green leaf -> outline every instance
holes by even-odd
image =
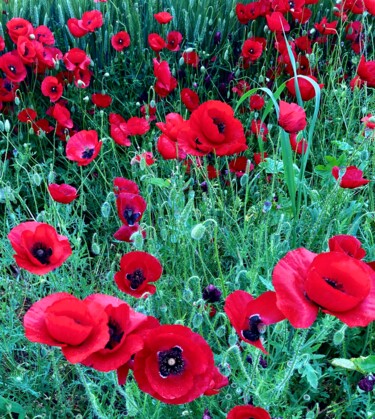
[[[365,373],[363,374],[371,373],[375,373],[375,355],[369,355],[371,356],[356,358],[352,358],[351,360],[355,365],[359,371]]]
[[[170,187],[171,181],[167,179],[157,178],[149,178],[147,181],[148,183],[159,187],[164,188]]]
[[[9,417],[14,416],[11,414],[18,414],[18,418],[20,419],[24,419],[26,415],[26,411],[22,408],[22,406],[17,403],[10,400],[6,399],[1,396],[0,397],[0,414],[4,416],[8,414]]]
[[[336,358],[331,361],[333,366],[347,369],[352,370],[357,370],[356,365],[350,360],[342,358]]]

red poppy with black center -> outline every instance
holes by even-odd
[[[148,43],[151,49],[156,52],[158,53],[159,52],[167,46],[166,42],[161,36],[156,33],[150,33],[148,36]]]
[[[118,214],[120,218],[123,223],[129,226],[133,226],[134,224],[139,223],[147,206],[146,202],[141,196],[137,194],[127,193],[122,192],[117,196],[116,202]]]
[[[36,41],[32,41],[28,38],[24,36],[19,36],[17,43],[17,51],[18,55],[25,64],[29,65],[33,63],[37,60],[37,57],[41,55],[44,49],[42,44]]]
[[[365,327],[375,319],[375,273],[367,264],[348,255],[343,252],[330,252],[317,255],[304,248],[300,248],[289,252],[278,262],[273,273],[273,283],[277,296],[277,306],[285,315],[294,327],[306,328],[311,326],[317,316],[319,309],[338,318],[350,327]]]
[[[210,388],[211,380],[215,372],[213,353],[206,341],[198,334],[193,332],[187,327],[179,325],[165,325],[150,331],[145,337],[143,349],[135,355],[134,366],[134,376],[140,389],[155,398],[167,404],[181,404],[190,402],[202,395]]]
[[[158,320],[154,317],[135,312],[128,304],[118,298],[102,294],[93,294],[84,299],[84,303],[95,303],[100,306],[104,310],[108,317],[108,325],[109,337],[102,347],[97,351],[92,353],[85,359],[81,361],[82,364],[93,368],[99,371],[106,372],[117,369],[128,362],[132,356],[142,349],[143,345],[143,333],[147,330],[157,328],[159,324]]]
[[[268,412],[264,409],[259,407],[255,407],[251,405],[239,405],[241,406],[236,406],[229,411],[227,415],[227,419],[271,419],[271,417]]]
[[[34,34],[36,41],[37,41],[44,45],[54,45],[55,41],[54,35],[48,27],[44,25],[40,25],[34,30]]]
[[[161,24],[166,24],[170,22],[173,18],[171,14],[168,12],[163,11],[156,14],[154,14],[154,17],[157,22]]]
[[[190,112],[192,112],[199,107],[200,103],[199,97],[197,93],[194,91],[188,88],[183,88],[180,93],[181,100],[186,107]]]
[[[102,145],[102,141],[98,141],[98,133],[94,130],[82,130],[77,133],[70,138],[67,144],[66,149],[66,155],[69,160],[76,161],[79,166],[85,166],[92,162],[96,157],[98,155]]]
[[[189,120],[184,123],[178,136],[178,144],[185,152],[192,155],[201,156],[214,152],[219,156],[236,154],[247,149],[246,140],[242,124],[239,120],[234,117],[234,111],[228,104],[214,100],[210,100],[200,105],[196,110],[192,112]]]
[[[91,10],[93,11],[88,11],[84,13],[83,14],[81,20],[78,21],[78,26],[88,31],[89,32],[93,32],[97,29],[101,27],[103,24],[103,18],[102,13],[98,10]]]
[[[368,184],[371,181],[363,178],[363,172],[355,166],[350,166],[346,168],[342,171],[337,165],[332,168],[332,174],[335,179],[340,181],[339,185],[342,188],[354,189]]]
[[[121,31],[111,37],[111,44],[113,48],[117,51],[122,51],[130,46],[131,42],[129,34],[125,31]]]
[[[71,203],[73,201],[78,197],[76,188],[68,184],[49,184],[48,186],[48,190],[53,200],[60,203],[65,204]]]
[[[41,86],[41,90],[43,95],[49,97],[52,102],[55,102],[60,99],[63,93],[63,86],[56,77],[50,76],[46,76],[42,82]]]
[[[20,112],[19,113],[17,117],[20,122],[27,123],[27,122],[35,120],[36,116],[37,118],[37,112],[33,109],[29,108],[25,108],[27,109],[24,109]]]
[[[26,37],[33,33],[33,27],[31,23],[25,19],[21,18],[12,18],[12,19],[8,21],[6,25],[8,32],[9,35],[12,41],[16,44],[17,44],[18,38],[20,36],[26,36]]]
[[[11,244],[16,253],[14,257],[18,265],[32,273],[42,275],[49,272],[62,265],[71,254],[72,250],[67,237],[57,234],[56,230],[51,226],[45,223],[31,221],[29,222],[24,222],[13,228],[8,235]]]
[[[114,279],[119,289],[124,292],[137,298],[143,297],[145,293],[152,294],[156,293],[156,286],[149,283],[155,282],[159,279],[162,273],[162,266],[158,259],[146,252],[138,251],[134,251],[124,255],[121,259],[120,266],[120,271],[116,273]]]
[[[106,94],[95,93],[91,95],[92,102],[93,102],[95,106],[102,108],[106,108],[110,106],[112,102],[112,98],[110,95]]]
[[[181,42],[182,42],[183,38],[181,33],[177,31],[172,31],[167,34],[167,43],[166,48],[174,52],[179,51]]]
[[[278,123],[286,132],[291,133],[296,133],[304,129],[307,123],[306,118],[306,114],[303,108],[298,105],[294,103],[288,103],[281,100],[279,103],[280,109],[279,114]]]
[[[242,56],[251,60],[251,61],[255,61],[259,59],[262,54],[263,50],[263,45],[260,41],[259,43],[256,38],[248,38],[244,43],[242,47]]]
[[[247,292],[239,290],[232,293],[226,298],[225,303],[224,310],[240,338],[242,340],[258,348],[262,351],[267,354],[267,352],[264,348],[261,338],[266,330],[266,326],[275,323],[279,322],[285,319],[285,315],[280,311],[276,305],[276,293],[271,291],[265,292],[255,299]]]
[[[23,62],[18,55],[17,51],[13,51],[3,54],[0,58],[0,68],[5,74],[8,79],[13,82],[22,82],[26,78],[27,74],[26,68]]]
[[[134,181],[120,177],[116,177],[113,181],[114,187],[114,192],[116,196],[120,193],[124,193],[139,194],[139,188],[137,184]]]
[[[98,303],[91,301],[82,301],[70,294],[62,292],[50,295],[33,304],[29,310],[25,314],[23,322],[26,336],[29,341],[61,347],[62,351],[69,362],[73,363],[77,363],[82,361],[92,353],[97,351],[104,347],[109,338],[108,321],[108,315]]]
[[[362,248],[362,244],[356,237],[349,235],[337,235],[330,238],[328,243],[330,251],[339,252],[343,252],[349,256],[353,257],[360,260],[366,256],[366,251]]]

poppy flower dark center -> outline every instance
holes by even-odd
[[[16,70],[15,66],[11,65],[7,67],[9,68],[9,70],[14,74],[16,74]]]
[[[118,42],[119,44],[123,44],[124,40],[123,42],[123,39],[119,39]]]
[[[157,353],[158,358],[159,370],[161,377],[166,378],[170,375],[179,375],[183,372],[185,364],[184,360],[182,356],[182,351],[181,347],[176,346],[166,351],[161,351]]]
[[[40,242],[36,242],[33,246],[31,250],[32,255],[38,260],[41,264],[46,265],[50,264],[50,257],[51,257],[53,253],[52,249],[48,247],[44,244]]]
[[[220,134],[224,133],[225,127],[226,127],[224,122],[223,122],[218,118],[213,118],[213,122],[218,128]]]
[[[254,53],[254,49],[252,48],[251,47],[249,51],[251,55],[252,54]]]
[[[261,319],[261,317],[257,314],[256,314],[249,317],[249,329],[242,331],[243,338],[244,337],[250,341],[254,342],[258,340],[265,330],[265,326]]]
[[[324,277],[324,279],[328,285],[329,285],[335,289],[337,289],[342,292],[345,292],[344,289],[343,285],[334,280],[330,279],[331,278]]]
[[[145,280],[146,279],[144,275],[143,276],[143,272],[141,269],[137,269],[131,274],[127,274],[126,277],[130,282],[130,288],[133,290],[135,290],[139,288],[140,286]]]
[[[57,90],[56,86],[52,86],[54,87],[51,87],[51,92],[56,92]]]
[[[113,349],[120,343],[124,333],[120,326],[114,319],[110,318],[108,323],[109,331],[110,338],[105,347],[105,349]]]
[[[86,159],[90,159],[93,155],[95,150],[94,148],[88,149],[90,148],[86,148],[82,154],[82,158]]]
[[[134,225],[137,220],[141,217],[141,213],[139,212],[133,212],[135,211],[131,208],[127,208],[123,211],[123,215],[125,219],[130,226]]]

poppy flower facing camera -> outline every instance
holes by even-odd
[[[42,275],[47,273],[62,265],[72,252],[68,239],[64,236],[58,235],[55,229],[51,226],[45,223],[31,221],[20,224],[12,229],[8,235],[11,244],[16,253],[14,257],[18,265],[32,273]]]
[[[99,153],[102,145],[102,141],[98,141],[98,133],[94,130],[82,130],[77,133],[70,138],[67,144],[66,149],[66,155],[69,160],[76,161],[79,166],[85,166],[92,162]]]

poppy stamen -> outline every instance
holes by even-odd
[[[226,126],[225,127],[225,123],[223,122],[218,118],[213,118],[213,122],[216,126],[217,124],[218,129],[220,134],[223,134]]]
[[[326,277],[324,277],[324,279],[328,285],[329,285],[335,289],[339,289],[337,290],[344,292],[344,288],[342,284],[338,283],[338,282]]]
[[[131,208],[127,208],[123,211],[123,215],[129,226],[130,226],[134,225],[141,216],[141,213],[139,212],[133,212],[135,211]]]
[[[179,375],[183,372],[185,364],[184,360],[182,356],[182,351],[181,347],[176,346],[166,351],[161,351],[157,353],[159,366],[159,372],[162,378],[166,378],[170,375]]]
[[[47,247],[46,245],[40,242],[36,242],[38,243],[35,243],[31,250],[32,255],[38,260],[41,264],[46,265],[50,264],[50,256],[51,258],[53,252],[51,248]]]
[[[105,347],[105,349],[113,349],[120,343],[122,338],[124,334],[124,332],[116,321],[111,318],[110,317],[108,325],[110,338]]]
[[[145,280],[146,279],[141,269],[137,269],[131,274],[127,274],[126,277],[130,282],[131,283],[130,287],[133,291],[134,290],[138,289]]]
[[[90,148],[85,148],[84,152],[82,154],[82,158],[86,159],[90,159],[93,155],[95,150],[94,148],[88,149]]]
[[[16,74],[16,67],[12,65],[11,65],[7,67],[9,68],[9,70],[14,74]]]
[[[265,333],[266,325],[262,322],[261,317],[257,314],[256,314],[249,317],[249,329],[243,330],[242,333],[243,337],[248,340],[252,342],[259,340],[260,336]]]

